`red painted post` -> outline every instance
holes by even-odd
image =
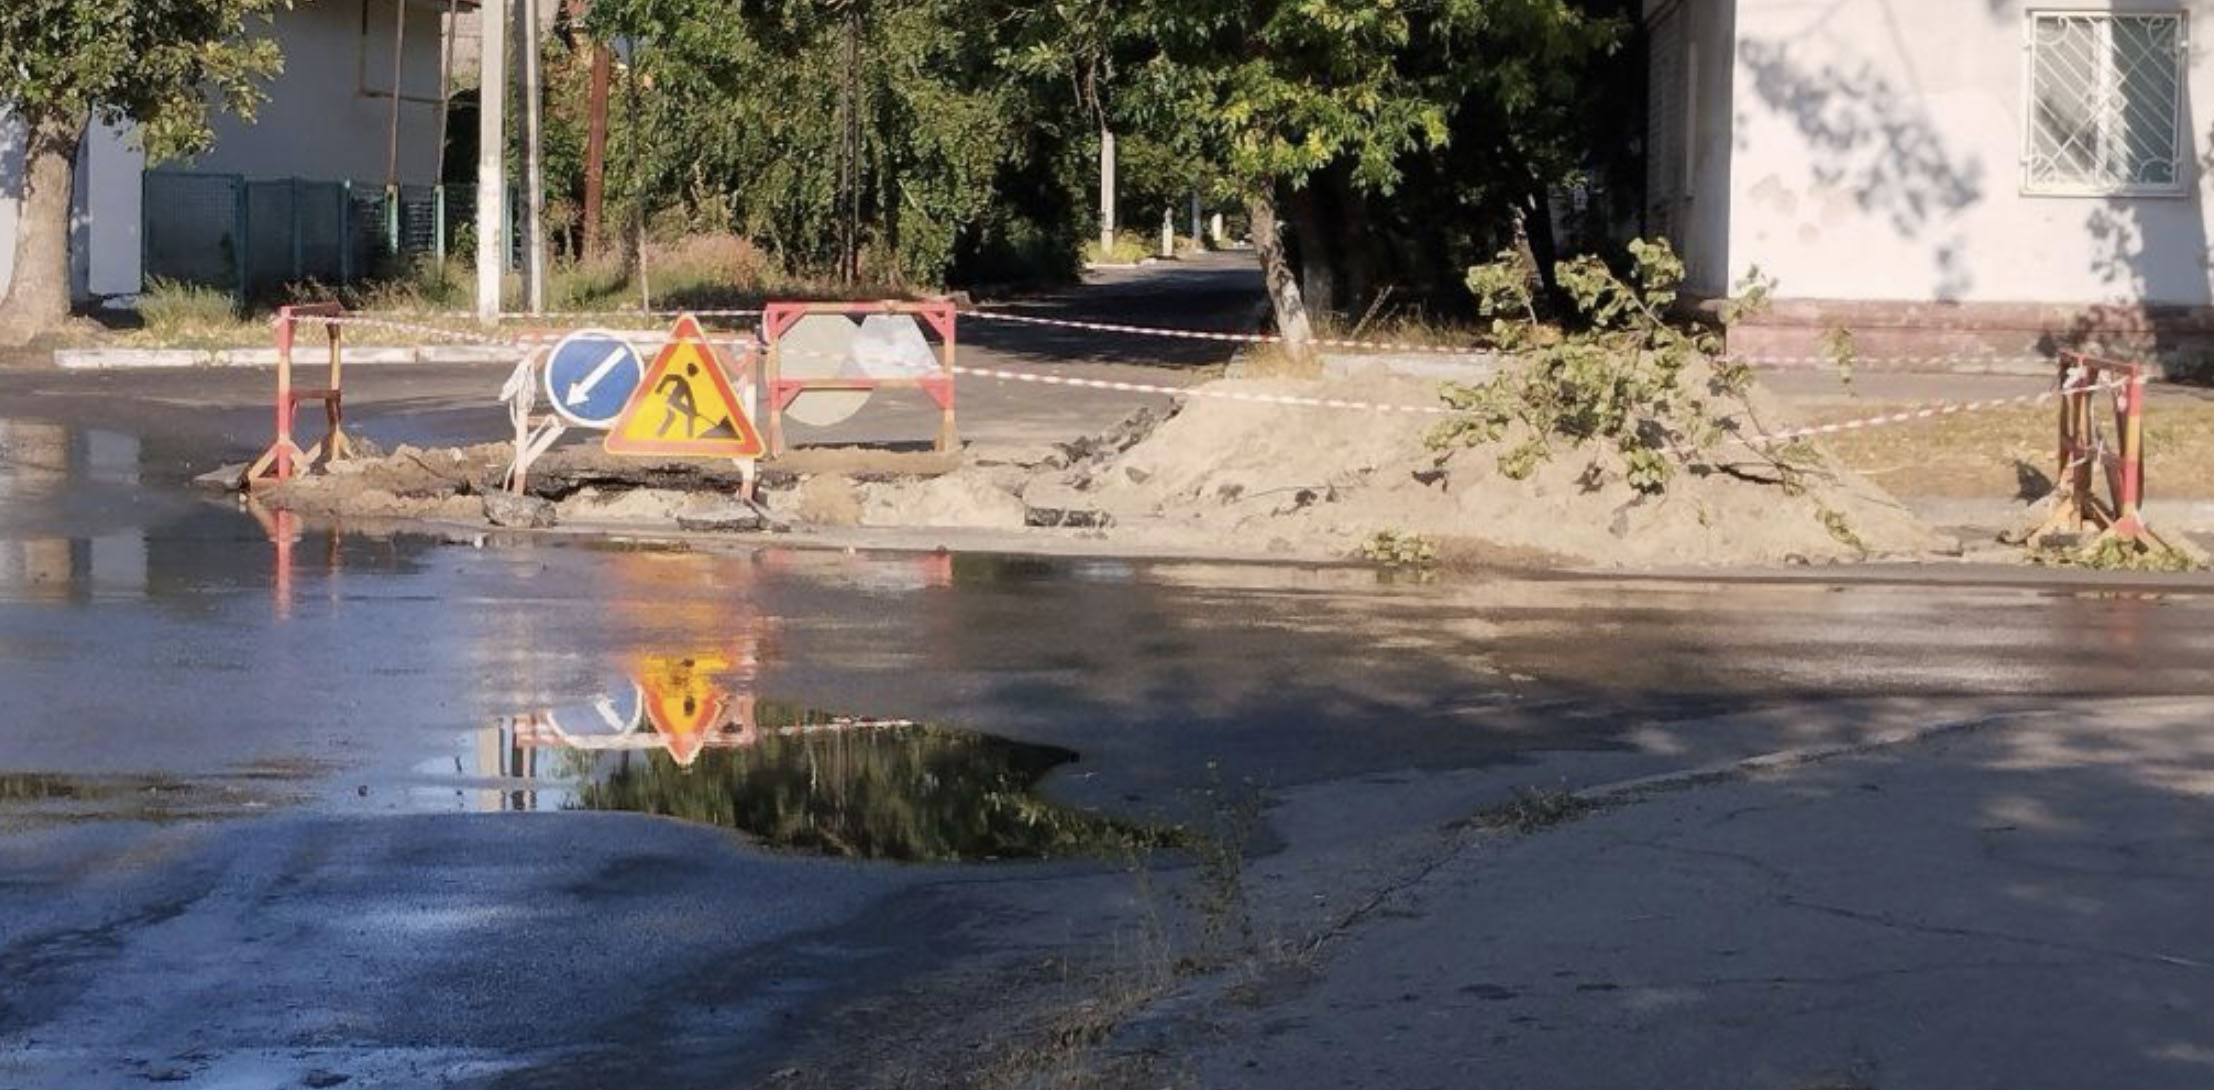
[[[2125,416],[2123,435],[2122,495],[2118,497],[2120,523],[2133,533],[2139,527],[2143,482],[2143,422],[2146,398],[2145,384],[2146,378],[2141,365],[2131,365],[2128,370],[2128,378],[2124,400]]]
[[[276,333],[278,365],[275,406],[275,442],[272,448],[275,456],[274,467],[278,481],[288,480],[292,470],[291,452],[295,445],[292,436],[293,403],[291,396],[291,369],[296,323],[293,307],[287,306],[279,308]]]

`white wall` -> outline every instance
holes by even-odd
[[[127,130],[94,123],[87,132],[78,159],[72,210],[72,293],[79,298],[137,294],[141,288],[141,241],[144,155],[131,140]]]
[[[23,153],[24,130],[12,115],[0,110],[0,295],[4,295],[12,281],[17,221],[19,217],[25,165]]]
[[[225,114],[215,121],[215,149],[177,167],[263,178],[300,177],[317,180],[349,180],[376,185],[386,182],[392,101],[389,96],[396,0],[310,0],[277,15],[273,29],[284,56],[284,72],[268,87],[269,95],[251,126]],[[401,101],[397,179],[404,184],[435,183],[439,113],[434,101],[440,94],[442,1],[412,0],[406,13],[401,92],[427,101]]]
[[[2039,10],[2188,11],[2191,42],[2183,128],[2193,141],[2191,185],[2181,197],[2068,197],[2024,194],[2021,184],[2026,30],[2023,0],[1738,0],[1728,258],[1733,275],[1756,263],[1778,279],[1781,297],[1918,301],[2209,304],[2208,129],[2214,117],[2214,0],[2057,0],[2033,5]]]

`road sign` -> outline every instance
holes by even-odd
[[[587,429],[606,429],[613,424],[642,380],[644,365],[637,351],[617,334],[597,329],[582,329],[568,335],[553,347],[544,370],[545,391],[556,413],[569,422]]]
[[[859,328],[851,318],[837,314],[810,314],[799,319],[779,339],[781,374],[795,378],[837,380],[868,377],[854,354]],[[830,427],[854,415],[866,405],[872,394],[868,388],[809,389],[796,395],[785,408],[786,417],[813,427]]]
[[[715,458],[751,459],[761,457],[767,448],[731,384],[718,355],[690,314],[679,316],[669,340],[650,365],[605,439],[604,448],[610,454],[667,455]]]
[[[707,744],[711,732],[719,728],[728,695],[713,681],[714,674],[729,669],[728,660],[718,656],[645,656],[636,679],[642,691],[646,717],[662,739],[663,746],[680,766],[690,766]]]

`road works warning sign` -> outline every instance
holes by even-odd
[[[603,449],[612,454],[748,459],[761,457],[767,448],[730,382],[719,356],[692,315],[686,314],[678,319],[665,346],[655,358],[606,437]]]
[[[710,734],[720,726],[728,696],[711,680],[714,673],[728,669],[728,661],[718,656],[677,657],[645,656],[636,679],[641,690],[645,716],[659,736],[665,749],[680,766],[691,766],[708,743]]]

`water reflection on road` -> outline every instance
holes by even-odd
[[[640,657],[634,682],[586,704],[503,717],[475,735],[476,774],[500,784],[475,793],[481,810],[611,810],[652,814],[739,830],[768,845],[850,858],[937,861],[1091,856],[1170,843],[1173,835],[1045,801],[1033,792],[1046,773],[1079,759],[1071,750],[901,720],[846,716],[757,699],[748,678],[727,671],[732,660],[718,654]]]

